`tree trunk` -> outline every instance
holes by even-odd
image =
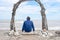
[[[44,29],[48,30],[47,19],[46,18],[45,9],[43,5],[40,0],[35,0],[38,4],[39,2],[40,8],[41,6],[41,10],[42,22],[42,29]]]
[[[22,1],[19,1],[15,4],[14,4],[12,12],[12,16],[10,26],[10,32],[12,30],[16,31],[15,26],[14,19],[15,21],[15,15],[16,9],[17,9],[19,5]]]
[[[12,16],[10,26],[10,31],[13,30],[15,31],[15,23],[14,22],[15,16],[13,11]]]

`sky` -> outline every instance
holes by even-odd
[[[30,16],[32,20],[37,19],[37,20],[41,20],[41,15],[40,11],[41,9],[38,3],[34,1],[26,1],[21,3],[16,11],[15,20],[26,19],[27,16]],[[45,13],[48,21],[49,20],[60,20],[60,0],[40,0],[44,6],[46,10]],[[13,7],[14,4],[20,0],[0,0],[0,20],[10,20],[11,18],[12,11]]]

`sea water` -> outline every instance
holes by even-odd
[[[60,21],[58,20],[49,20],[47,21],[48,27],[48,29],[51,30],[60,30]],[[0,30],[10,30],[10,21],[8,20],[0,20]],[[40,20],[32,20],[34,24],[35,29],[37,30],[41,30],[42,28],[42,21]],[[23,25],[23,22],[26,20],[19,20],[15,21],[15,26],[17,30],[21,30]]]

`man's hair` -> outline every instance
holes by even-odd
[[[30,20],[30,17],[28,15],[27,20]]]

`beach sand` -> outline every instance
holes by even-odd
[[[43,36],[39,34],[42,34],[38,31],[34,31],[37,33],[33,34],[35,33],[31,34],[32,33],[28,34],[23,34],[20,30],[19,33],[21,35],[15,36],[9,36],[8,33],[10,31],[4,30],[0,30],[0,40],[60,40],[60,37],[55,35],[55,31],[51,31],[53,30],[49,31],[49,32],[54,34],[54,36],[43,37]]]

